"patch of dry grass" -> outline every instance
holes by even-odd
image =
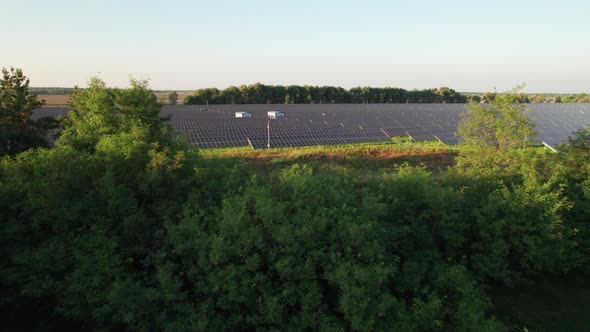
[[[41,100],[41,99],[45,100],[45,106],[65,106],[70,95],[64,94],[37,94],[38,99]],[[155,92],[156,98],[157,96],[158,101],[164,104],[168,104],[168,97],[171,92]],[[193,92],[182,91],[178,92],[178,103],[181,104],[185,96],[193,94],[191,93]]]
[[[361,173],[365,171],[374,171],[384,169],[392,169],[398,164],[406,162],[412,165],[423,165],[433,171],[439,171],[455,164],[456,148],[434,143],[416,143],[406,144],[384,143],[364,143],[362,144],[319,146],[252,150],[248,148],[236,148],[201,150],[200,155],[206,158],[236,159],[245,161],[259,170],[264,171],[274,168],[287,166],[297,163],[306,163],[312,165],[316,170],[329,171],[346,169],[355,170]]]
[[[65,106],[70,96],[71,95],[67,95],[43,94],[38,94],[37,97],[40,100],[45,100],[45,105],[48,106]]]
[[[158,101],[164,104],[168,104],[169,102],[168,98],[171,92],[172,91],[167,91],[169,92],[153,92],[156,96]],[[191,91],[177,91],[178,99],[177,104],[182,104],[185,97],[189,95],[192,95],[194,93]]]

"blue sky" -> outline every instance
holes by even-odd
[[[0,0],[0,66],[15,66],[23,69],[35,86],[84,86],[90,77],[99,74],[111,86],[126,86],[130,75],[139,78],[149,78],[153,89],[192,89],[211,86],[220,87],[249,83],[335,85],[347,88],[355,86],[395,86],[409,89],[447,86],[463,91],[507,90],[525,81],[528,92],[590,92],[590,1],[503,1],[319,1],[223,1],[61,1]]]

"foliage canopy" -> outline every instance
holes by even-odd
[[[143,130],[153,137],[158,136],[165,129],[162,125],[162,120],[159,116],[161,105],[157,102],[157,98],[149,88],[147,81],[131,79],[131,87],[127,89],[109,89],[100,78],[92,78],[89,83],[89,87],[85,89],[76,88],[68,102],[68,117],[62,119],[63,131],[56,145],[69,145],[79,149],[93,149],[102,137],[106,136],[132,132],[132,129]]]
[[[276,104],[311,103],[431,103],[466,103],[466,97],[452,89],[445,87],[437,89],[413,90],[409,91],[404,89],[388,87],[383,88],[363,87],[355,87],[348,90],[340,87],[326,86],[302,86],[292,85],[286,86],[264,85],[259,83],[249,85],[231,86],[223,90],[208,88],[196,90],[191,96],[185,96],[184,104]]]
[[[0,156],[5,154],[14,155],[36,146],[46,146],[47,142],[44,136],[45,131],[53,127],[52,119],[43,119],[36,121],[31,119],[32,111],[40,106],[44,103],[38,100],[35,95],[32,95],[29,90],[29,79],[23,74],[22,70],[13,68],[7,69],[2,67],[2,77],[0,80]]]
[[[173,105],[177,104],[178,100],[178,95],[176,91],[172,91],[168,96],[168,99],[169,103]]]
[[[476,103],[470,103],[466,108],[458,127],[457,134],[461,139],[463,143],[481,146],[492,146],[498,149],[503,149],[516,147],[520,146],[525,147],[530,143],[531,137],[535,134],[534,127],[534,122],[527,116],[525,107],[519,100],[519,92],[523,86],[520,86],[509,92],[497,95],[489,102],[489,106]]]

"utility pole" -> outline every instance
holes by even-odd
[[[270,149],[271,145],[270,147],[270,116],[267,120],[267,149]]]

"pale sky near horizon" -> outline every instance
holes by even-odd
[[[459,91],[475,91],[506,90],[524,82],[528,92],[554,92],[571,93],[590,92],[590,1],[501,0],[487,1],[448,0],[444,1],[345,1],[320,0],[279,1],[261,0],[239,1],[136,1],[0,0],[0,67],[19,67],[30,77],[32,86],[85,86],[90,77],[99,75],[111,86],[127,86],[129,75],[150,79],[152,89],[187,90],[205,87],[224,87],[257,82],[268,84],[333,85],[348,88],[355,86],[394,86],[408,89],[447,86]]]

